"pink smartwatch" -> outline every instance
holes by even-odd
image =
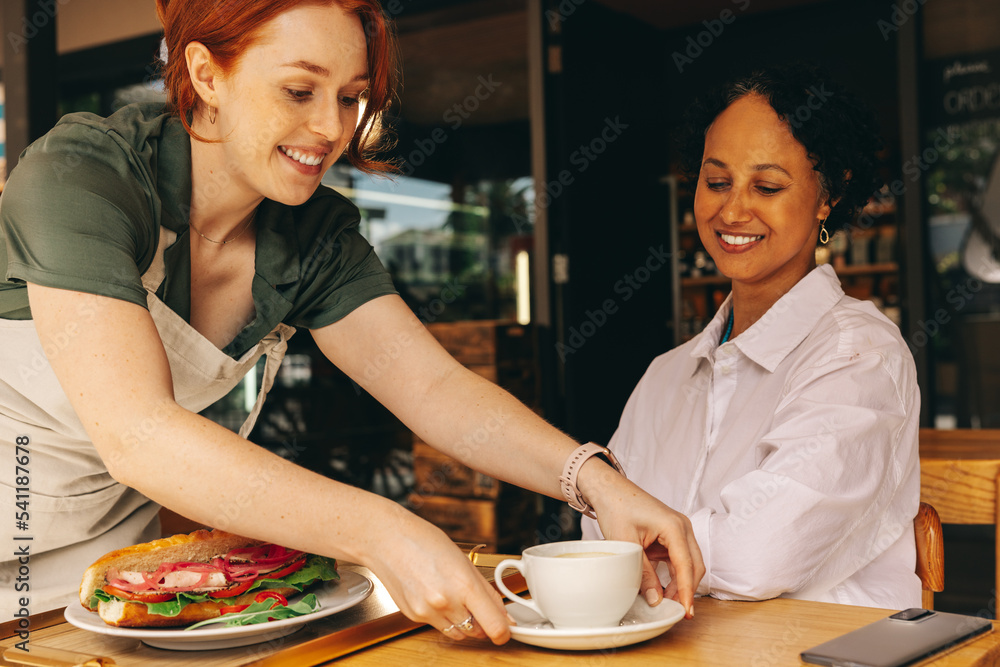
[[[562,474],[559,478],[563,495],[571,508],[580,512],[592,519],[597,519],[593,508],[582,495],[577,486],[577,475],[584,462],[594,456],[602,456],[620,475],[625,476],[624,470],[612,452],[607,448],[594,443],[588,443],[578,447],[566,460]]]

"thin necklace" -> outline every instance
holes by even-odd
[[[219,241],[210,238],[204,234],[199,230],[189,221],[189,226],[204,239],[215,244],[224,245],[232,242],[238,239],[244,234],[255,219],[256,209],[255,207],[254,209],[248,217],[247,221],[242,229],[233,237],[225,240]]]
[[[732,330],[733,326],[733,311],[731,310],[729,314],[728,319],[727,328],[720,342],[720,346],[725,343],[729,340]]]

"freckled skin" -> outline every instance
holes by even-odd
[[[192,205],[194,209],[212,208],[224,202],[237,210],[243,202],[255,204],[264,197],[290,205],[303,204],[319,185],[324,172],[340,157],[354,133],[359,118],[359,98],[367,87],[367,80],[355,77],[367,74],[367,49],[363,29],[356,16],[329,7],[304,5],[280,14],[262,30],[261,38],[246,51],[231,74],[214,78],[201,114],[196,114],[193,125],[198,135],[218,141],[214,143],[192,142],[194,191]],[[291,147],[323,156],[323,162],[312,170],[299,171],[278,147]],[[208,121],[207,105],[218,109],[215,124]],[[326,71],[317,72],[292,64],[306,62]]]

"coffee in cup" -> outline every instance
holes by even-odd
[[[526,606],[558,628],[610,627],[618,625],[638,596],[641,579],[642,549],[638,543],[605,540],[555,542],[528,548],[523,552],[520,560],[506,559],[495,567],[495,583],[504,595],[514,602]],[[532,599],[525,599],[511,592],[501,578],[508,568],[517,569],[525,578]]]

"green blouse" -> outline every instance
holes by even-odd
[[[165,251],[166,276],[157,294],[173,311],[190,321],[190,256],[188,215],[191,192],[190,139],[179,120],[154,103],[126,106],[106,119],[86,112],[65,115],[51,131],[28,147],[11,173],[0,201],[0,319],[31,319],[25,282],[118,298],[146,307],[146,293],[140,280],[156,252],[161,224],[176,232],[179,239]],[[335,322],[374,297],[395,293],[390,277],[358,229],[359,210],[340,194],[322,185],[306,203],[294,207],[264,199],[256,215],[257,241],[252,295],[257,315],[223,351],[236,358],[256,344],[280,322],[312,330]]]

